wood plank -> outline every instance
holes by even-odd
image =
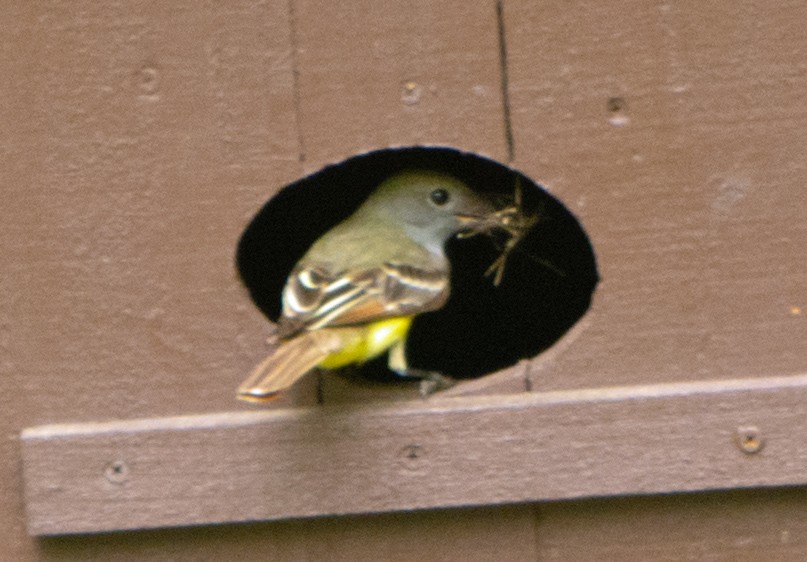
[[[807,505],[807,487],[794,488],[758,489],[655,496],[639,496],[542,503],[538,506],[535,535],[538,539],[539,560],[550,560],[559,562],[694,561],[756,562],[763,561],[801,561],[807,559],[807,521],[804,516]]]
[[[374,404],[158,418],[98,423],[47,425],[24,430],[22,440],[29,532],[42,535],[187,525],[229,521],[267,520],[335,514],[377,512],[584,497],[807,484],[807,421],[801,408],[807,398],[807,375],[797,376],[490,396],[434,398],[426,402]]]
[[[759,0],[702,4],[642,2],[580,2],[572,9],[562,1],[507,0],[504,7],[515,165],[546,185],[578,215],[592,240],[601,276],[586,329],[570,351],[541,370],[534,383],[543,390],[707,379],[718,380],[754,374],[797,375],[805,371],[807,289],[806,232],[804,187],[807,165],[801,149],[807,142],[807,73],[805,67],[807,4],[790,0],[772,10]]]
[[[426,560],[430,562],[489,562],[493,560],[528,561],[537,559],[533,505],[520,505],[404,512],[383,514],[328,517],[236,525],[213,525],[188,528],[51,537],[36,542],[41,546],[39,560],[79,560],[83,562],[140,562],[145,560],[266,562],[271,561],[383,562],[410,562],[414,560]]]
[[[47,2],[3,2],[0,123],[2,206],[0,225],[0,311],[0,560],[26,562],[49,559],[25,531],[18,436],[23,427],[47,422],[149,417],[190,412],[219,411],[234,406],[234,388],[264,352],[269,326],[249,301],[232,270],[235,245],[250,216],[275,189],[300,175],[286,0],[202,3],[191,0],[157,3],[139,0],[118,3],[89,0],[55,0]],[[123,560],[128,550],[123,549],[102,559]],[[181,552],[156,558],[182,558]],[[65,559],[84,559],[68,553]]]
[[[326,3],[308,0],[294,0],[292,14],[297,75],[299,127],[306,170],[313,171],[324,165],[371,149],[414,144],[446,144],[505,160],[507,156],[500,73],[499,40],[495,2],[491,0],[474,1],[452,0],[438,4],[427,0],[400,3],[365,0]]]
[[[402,3],[363,1],[325,3],[308,0],[296,0],[290,3],[297,118],[303,166],[307,172],[316,172],[320,167],[367,151],[386,147],[419,144],[453,146],[506,161],[508,152],[503,111],[498,21],[495,0],[468,1],[454,0],[438,4],[425,0]],[[325,403],[362,401],[368,399],[409,399],[418,392],[412,387],[411,392],[334,377],[322,377],[318,394]],[[520,391],[524,386],[523,375],[520,380],[503,380],[504,384]],[[464,392],[480,392],[464,384]]]

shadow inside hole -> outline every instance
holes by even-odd
[[[350,215],[386,177],[406,169],[430,169],[453,175],[476,191],[512,195],[518,177],[522,185],[525,211],[539,213],[539,221],[510,255],[501,284],[497,287],[483,274],[500,253],[500,246],[486,236],[450,240],[446,249],[452,267],[450,299],[442,309],[416,316],[407,341],[407,356],[411,367],[438,371],[457,378],[473,378],[512,365],[521,359],[535,356],[558,340],[588,309],[598,278],[592,246],[578,221],[560,202],[527,177],[499,163],[477,155],[441,147],[411,147],[378,150],[354,157],[290,184],[264,205],[243,233],[237,252],[237,268],[256,305],[274,322],[281,312],[281,293],[287,277],[298,260],[318,237]],[[377,379],[394,377],[386,368],[385,356],[363,366],[362,375]]]

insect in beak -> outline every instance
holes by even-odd
[[[523,196],[520,177],[517,176],[512,204],[490,214],[481,217],[466,215],[458,215],[458,219],[468,228],[459,234],[458,238],[468,238],[480,234],[490,235],[495,231],[504,231],[507,235],[507,239],[499,256],[485,272],[485,276],[493,276],[493,285],[498,287],[503,277],[507,260],[513,250],[539,220],[538,213],[526,214],[523,208]]]

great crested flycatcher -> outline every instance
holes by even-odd
[[[388,367],[398,375],[440,380],[440,375],[408,368],[404,350],[407,334],[414,316],[441,308],[449,297],[450,265],[444,250],[445,243],[455,235],[489,231],[497,225],[497,209],[490,200],[451,176],[431,171],[413,170],[396,174],[384,181],[352,215],[316,240],[290,273],[282,294],[282,313],[278,321],[278,348],[260,363],[238,389],[238,398],[251,401],[269,399],[289,387],[315,367],[329,370],[362,363],[389,351]]]

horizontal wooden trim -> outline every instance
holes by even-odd
[[[76,533],[371,512],[602,496],[807,484],[807,376],[798,376],[472,397],[441,397],[404,403],[373,403],[92,423],[50,425],[25,429],[21,435],[29,531],[36,535]]]

